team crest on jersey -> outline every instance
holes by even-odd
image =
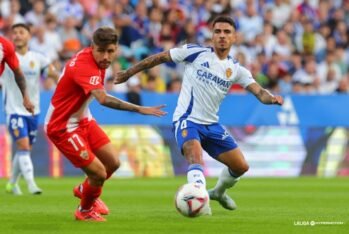
[[[226,71],[226,77],[229,79],[232,74],[232,69],[230,68],[229,67]]]
[[[89,159],[89,155],[87,150],[82,150],[80,153],[80,157],[85,160],[88,160]]]
[[[185,128],[184,131],[183,129],[181,133],[183,138],[187,137],[188,133],[188,132]]]
[[[35,66],[35,62],[34,61],[30,61],[29,64],[30,68],[32,68],[32,70]]]
[[[98,85],[100,82],[100,77],[98,76],[91,76],[90,78],[90,82],[88,82],[92,85]]]

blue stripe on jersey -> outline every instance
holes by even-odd
[[[188,56],[184,59],[184,61],[192,63],[199,55],[201,53],[206,51],[207,50],[204,50],[197,52]]]
[[[189,105],[186,111],[180,118],[181,119],[185,119],[190,115],[192,111],[194,98],[193,97],[193,88],[191,92],[191,97]]]
[[[187,47],[188,49],[193,48],[201,48],[203,47],[197,44],[187,44]]]

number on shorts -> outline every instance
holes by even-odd
[[[82,142],[77,134],[73,134],[72,137],[68,138],[68,142],[70,142],[76,151],[80,151],[79,150],[78,144],[80,147],[84,147],[84,146],[83,142]]]
[[[180,128],[183,129],[187,128],[187,120],[185,120],[181,121],[181,123]]]
[[[13,129],[22,128],[24,127],[23,120],[21,117],[18,117],[18,119],[14,118],[11,119],[11,128]]]

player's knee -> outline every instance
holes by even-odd
[[[249,165],[247,163],[243,163],[243,164],[238,165],[240,166],[236,166],[232,169],[233,168],[230,168],[234,174],[238,177],[239,177],[246,173],[249,169]]]
[[[110,167],[109,171],[114,172],[120,167],[120,163],[121,164],[119,159],[117,159],[112,163],[114,164],[110,165]]]
[[[88,176],[90,180],[91,180],[93,185],[99,186],[103,185],[103,184],[107,177],[107,172],[105,171],[100,171],[97,173],[91,174]]]
[[[238,173],[240,177],[241,176],[246,173],[249,169],[249,165],[246,163],[242,164],[241,164],[238,169]]]
[[[30,145],[28,141],[27,141],[20,140],[16,142],[16,146],[18,150],[25,151],[30,151],[31,149]]]

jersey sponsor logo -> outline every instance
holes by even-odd
[[[89,159],[89,155],[87,150],[82,150],[80,153],[80,157],[85,160],[88,160]]]
[[[200,65],[207,68],[209,68],[209,63],[207,62],[205,62]]]
[[[232,74],[232,69],[230,68],[229,67],[226,71],[226,76],[229,80],[230,78],[230,77]]]
[[[90,82],[88,82],[92,85],[98,85],[100,82],[100,77],[98,76],[91,76],[90,78]]]
[[[232,84],[232,81],[228,81],[221,78],[207,71],[204,71],[200,69],[198,69],[197,72],[197,78],[200,80],[207,81],[207,83],[214,83],[218,85],[218,86],[223,88],[225,92],[226,90],[227,92],[227,88],[228,90]]]

